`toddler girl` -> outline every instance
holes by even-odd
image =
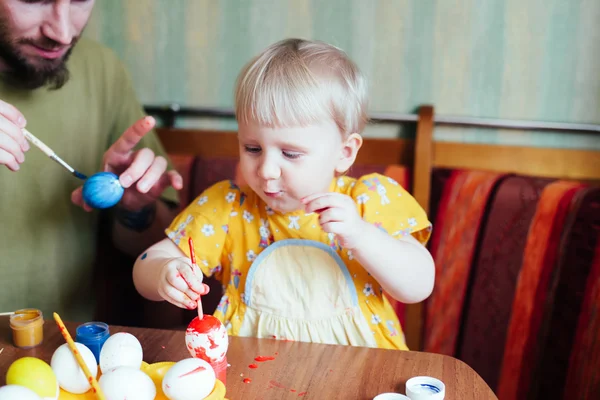
[[[235,96],[236,116],[239,128],[240,167],[245,184],[240,187],[229,181],[217,183],[204,192],[178,216],[167,231],[167,238],[151,247],[136,260],[133,274],[137,291],[150,300],[166,300],[177,306],[192,309],[205,291],[201,278],[213,275],[223,283],[224,294],[214,315],[223,322],[230,335],[261,337],[324,343],[402,349],[407,349],[398,318],[383,292],[405,303],[421,302],[432,292],[435,264],[424,245],[430,236],[431,226],[425,213],[412,196],[392,179],[378,174],[370,174],[355,180],[343,174],[350,169],[362,144],[361,134],[367,119],[367,92],[365,80],[353,62],[339,49],[321,42],[291,39],[275,43],[247,64],[238,78]],[[188,237],[193,237],[194,249],[201,271],[190,266]]]

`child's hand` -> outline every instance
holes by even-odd
[[[162,267],[158,288],[158,292],[162,298],[179,307],[189,309],[195,309],[200,301],[200,296],[208,293],[209,289],[207,285],[202,283],[203,277],[201,270],[196,267],[192,267],[190,260],[184,257],[180,257],[172,259]]]
[[[317,212],[319,215],[319,222],[323,230],[326,232],[335,234],[340,245],[350,250],[358,246],[361,234],[364,229],[366,223],[358,213],[356,205],[351,197],[338,193],[323,193],[308,196],[302,199],[306,212]]]

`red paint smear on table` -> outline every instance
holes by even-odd
[[[245,378],[244,380],[243,378],[243,383],[247,384],[251,382],[251,378]]]
[[[291,339],[282,338],[278,340],[280,340],[290,342],[295,341]],[[277,340],[279,338],[275,335],[270,336],[272,337],[272,338]]]
[[[262,362],[275,360],[275,357],[273,356],[256,356],[254,360],[258,362]]]
[[[187,376],[207,370],[206,369],[206,368],[202,366],[199,366],[199,367],[193,370],[183,374],[178,377],[181,378]]]
[[[270,382],[269,380],[269,385],[268,389],[277,388],[288,390],[289,389],[285,386],[276,381],[272,380]],[[298,394],[298,397],[302,397],[306,395],[309,392],[302,392]],[[298,391],[295,389],[290,389],[289,388],[290,392],[294,393]]]
[[[275,387],[283,389],[287,389],[288,388],[284,386],[276,381],[272,380],[268,382],[269,383],[271,387],[269,388]]]
[[[254,369],[258,368],[258,365],[256,364],[250,364],[248,367],[252,369]]]

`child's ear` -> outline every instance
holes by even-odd
[[[358,152],[363,142],[361,135],[357,133],[352,133],[347,137],[342,145],[342,147],[339,159],[335,169],[337,173],[343,173],[349,170],[353,164],[356,158]]]

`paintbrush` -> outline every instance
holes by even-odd
[[[86,180],[87,176],[77,171],[68,164],[63,160],[49,147],[27,130],[23,128],[22,131],[26,139],[27,139],[33,144],[37,147],[50,158],[59,164],[67,170],[74,176],[82,180]]]
[[[189,240],[188,241],[190,252],[190,259],[192,264],[192,268],[199,268],[196,262],[195,254],[194,249],[192,237],[190,236]],[[201,298],[199,298],[197,302],[198,313],[198,317],[200,320],[203,319],[203,311],[202,307]]]
[[[91,373],[76,346],[72,338],[59,315],[55,311],[53,314],[55,321],[58,326],[60,331],[77,362],[84,373],[86,377],[92,388],[92,392],[95,393],[98,400],[107,400],[99,385],[95,377]]]

